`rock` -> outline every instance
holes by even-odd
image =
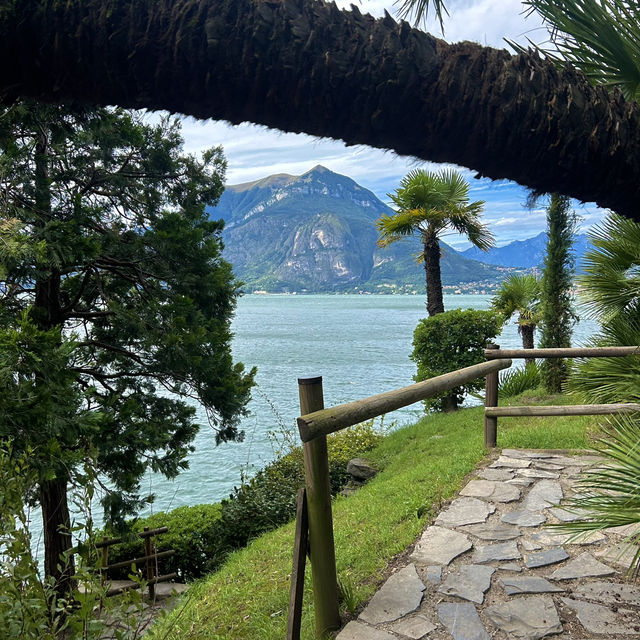
[[[498,569],[511,572],[522,572],[522,568],[519,564],[515,563],[506,563],[501,565],[500,566],[499,564]]]
[[[535,576],[514,576],[512,577],[501,577],[499,581],[504,590],[509,595],[529,593],[546,593],[561,592],[564,590],[541,577]]]
[[[413,640],[419,640],[428,634],[436,628],[436,625],[431,622],[427,617],[421,614],[417,614],[417,615],[401,619],[390,626],[391,630],[396,633],[400,634]]]
[[[597,556],[608,563],[612,564],[626,570],[630,567],[636,554],[640,551],[640,547],[634,544],[630,544],[626,542],[622,542],[604,548],[603,550],[596,552]]]
[[[527,568],[535,568],[558,563],[563,561],[569,558],[569,554],[562,547],[531,553],[525,556],[525,564]]]
[[[520,559],[521,555],[518,549],[516,541],[508,541],[508,542],[476,547],[473,554],[472,561],[476,563],[485,563],[495,561]]]
[[[553,600],[548,596],[536,596],[515,599],[506,603],[486,608],[485,613],[490,620],[500,629],[504,631],[510,636],[534,640],[545,636],[559,633],[563,631]]]
[[[538,550],[542,548],[542,546],[532,541],[525,539],[521,539],[520,542],[522,549],[529,552]]]
[[[553,506],[559,503],[563,497],[563,491],[560,483],[554,480],[540,480],[532,487],[528,494],[522,502],[520,506],[521,510],[535,511],[539,511],[545,508]]]
[[[435,584],[440,584],[442,577],[442,566],[427,566],[426,569],[426,579],[428,583]]]
[[[612,575],[617,572],[610,567],[600,562],[589,553],[585,552],[572,560],[549,576],[551,580],[566,580],[590,577],[599,577]]]
[[[460,495],[481,498],[494,502],[506,503],[520,499],[521,491],[515,486],[502,482],[486,480],[472,480],[461,490]]]
[[[365,609],[360,615],[359,619],[371,624],[376,624],[393,621],[413,611],[419,607],[425,587],[418,575],[414,565],[410,564],[389,577],[385,583],[374,595]]]
[[[549,454],[545,452],[541,451],[530,451],[514,449],[502,449],[502,456],[512,458],[520,459],[531,460],[539,458],[545,458],[549,456]]]
[[[347,497],[349,497],[353,495],[357,492],[357,488],[353,486],[347,485],[340,491],[340,495]]]
[[[573,596],[577,598],[582,598],[595,601],[606,604],[640,606],[640,587],[634,584],[603,582],[589,582],[581,584],[574,588],[573,592]]]
[[[444,583],[436,590],[441,594],[459,597],[463,599],[482,604],[484,600],[484,594],[490,588],[491,578],[495,570],[491,567],[472,564],[463,566],[456,572],[450,574]]]
[[[532,540],[536,543],[546,546],[561,546],[564,542],[567,534],[555,534],[548,531],[543,530],[535,532],[531,535]]]
[[[472,544],[466,535],[442,527],[434,526],[430,526],[423,533],[411,555],[411,559],[415,562],[425,565],[430,565],[434,564],[447,566],[455,557],[472,548]]]
[[[484,479],[494,481],[504,481],[512,479],[513,475],[512,471],[508,469],[502,469],[484,468],[478,472],[478,476]]]
[[[606,532],[627,537],[635,535],[640,533],[640,523],[633,523],[631,524],[623,525],[606,529]]]
[[[495,462],[490,465],[490,468],[502,468],[521,469],[529,467],[531,464],[531,459],[525,459],[513,458],[504,456],[500,456]]]
[[[440,621],[448,630],[454,640],[491,640],[483,625],[473,604],[443,603],[437,604],[437,610]]]
[[[514,526],[503,524],[487,524],[484,523],[480,524],[467,525],[460,528],[463,531],[483,540],[501,541],[515,539],[520,535],[520,530]]]
[[[386,632],[371,627],[356,621],[350,621],[338,635],[336,640],[397,640],[397,637]]]
[[[505,513],[502,517],[500,521],[524,527],[532,527],[540,525],[546,521],[546,517],[541,514],[526,510],[518,510]]]
[[[550,471],[559,471],[565,468],[565,465],[552,464],[545,462],[535,460],[533,466],[537,469],[545,470]]]
[[[458,526],[477,523],[486,521],[487,517],[495,511],[496,507],[476,498],[464,497],[454,500],[448,508],[440,513],[435,522],[436,525],[445,526]]]
[[[373,467],[365,460],[361,458],[354,458],[347,463],[347,473],[352,476],[353,479],[359,482],[363,482],[370,479],[377,474],[377,470]]]
[[[534,483],[534,479],[530,478],[517,477],[506,481],[509,484],[513,484],[518,486],[527,487]]]
[[[521,469],[516,472],[518,477],[521,477],[533,479],[559,479],[559,473],[554,473],[554,472],[536,469]]]
[[[563,522],[570,522],[580,520],[584,520],[589,514],[589,512],[583,509],[573,509],[569,510],[562,508],[554,507],[549,509],[549,513],[551,513],[554,517]]]
[[[621,608],[617,608],[615,612],[605,606],[567,598],[561,598],[562,603],[575,612],[581,625],[590,633],[610,636],[615,634],[626,635],[640,635],[640,626],[638,625],[637,612]]]

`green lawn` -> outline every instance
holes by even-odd
[[[451,414],[429,415],[414,425],[392,433],[366,457],[383,471],[353,496],[335,500],[333,511],[338,575],[346,596],[344,606],[354,607],[364,603],[376,589],[390,560],[409,546],[437,511],[442,502],[450,498],[461,488],[464,478],[483,458],[483,409],[478,407]],[[253,541],[247,548],[233,554],[221,570],[194,585],[181,605],[157,625],[151,635],[156,640],[167,638],[198,638],[236,640],[281,640],[285,637],[294,527],[292,523]],[[595,418],[511,418],[498,420],[498,447],[572,449],[589,447],[589,433],[595,429]],[[307,573],[302,638],[313,639],[313,613],[309,569]],[[568,403],[566,399],[542,397],[530,392],[513,403],[551,404]]]

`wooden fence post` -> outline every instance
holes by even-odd
[[[149,595],[152,600],[155,598],[155,585],[153,581],[155,576],[154,565],[154,559],[150,557],[153,553],[152,547],[151,536],[146,536],[144,541],[146,560],[146,578],[148,582]],[[144,527],[145,532],[149,532],[149,527]]]
[[[485,407],[494,407],[498,406],[498,372],[496,371],[486,375],[485,398]],[[486,448],[495,448],[497,445],[497,417],[490,417],[485,414],[484,427],[484,444]],[[487,349],[498,350],[500,345],[492,344],[488,344]]]
[[[330,485],[326,435],[323,435],[303,444],[309,529],[309,536],[316,629],[316,637],[323,638],[329,632],[338,629],[340,625],[336,567],[332,520]],[[298,378],[301,416],[324,409],[322,377]]]

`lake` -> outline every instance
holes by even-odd
[[[289,429],[296,438],[295,419],[299,414],[297,378],[322,375],[326,408],[411,384],[416,366],[409,358],[412,348],[412,335],[418,320],[426,316],[425,297],[421,295],[246,295],[240,299],[233,325],[234,337],[233,345],[234,357],[248,366],[258,366],[257,383],[249,408],[251,414],[241,423],[246,437],[242,443],[227,443],[216,447],[214,433],[205,425],[195,440],[196,451],[190,456],[190,468],[171,481],[150,473],[142,487],[155,493],[154,512],[186,505],[217,501],[225,497],[240,480],[243,469],[251,473],[273,459],[275,446],[268,432]],[[445,295],[445,308],[489,309],[490,296],[474,295]],[[396,421],[399,425],[413,422],[424,413],[420,403],[388,415],[385,423]],[[582,346],[597,329],[595,321],[583,319],[574,328],[574,346]],[[522,347],[516,324],[509,323],[497,341],[504,348]],[[204,412],[199,412],[204,424]]]

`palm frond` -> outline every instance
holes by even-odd
[[[640,523],[640,420],[638,416],[622,415],[611,418],[603,431],[604,435],[597,443],[595,451],[605,459],[603,463],[579,479],[576,488],[576,495],[563,503],[563,508],[579,513],[587,512],[585,518],[555,526],[556,529],[574,534],[607,529],[613,527]],[[630,569],[631,573],[637,573],[640,563],[640,552],[633,557]],[[629,541],[637,543],[640,536],[640,528],[638,533],[634,534]]]
[[[397,12],[400,17],[404,19],[409,19],[413,18],[413,23],[417,26],[422,23],[425,24],[428,18],[430,8],[433,6],[437,18],[442,32],[444,35],[444,15],[449,15],[444,0],[396,0],[395,5],[400,4]]]
[[[549,26],[551,48],[532,45],[540,52],[559,64],[569,63],[578,68],[596,84],[619,88],[627,100],[637,100],[640,96],[640,41],[638,27],[640,20],[640,7],[637,2],[626,0],[525,0],[525,4],[534,12],[538,13]],[[515,45],[516,49],[521,51],[522,47]]]
[[[514,274],[502,282],[491,302],[492,307],[497,311],[508,321],[516,311],[527,322],[536,324],[539,320],[539,311],[541,291],[541,281],[533,275],[529,274],[522,275]]]

